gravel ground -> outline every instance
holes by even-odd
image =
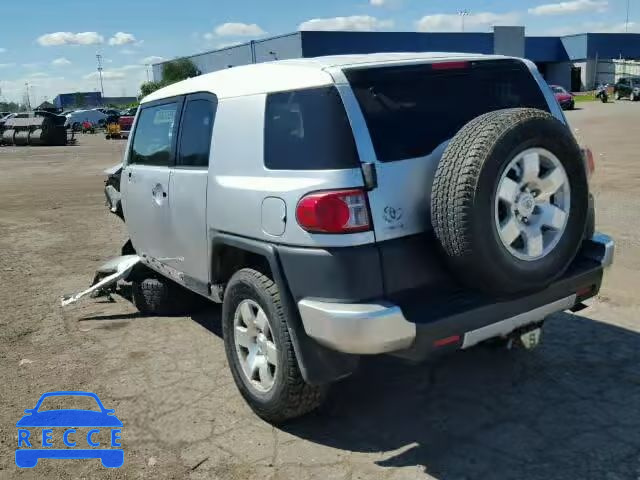
[[[543,344],[533,352],[476,349],[418,366],[388,357],[368,359],[356,375],[335,385],[327,404],[319,413],[277,429],[257,418],[244,404],[234,386],[225,360],[217,306],[193,317],[141,318],[127,301],[88,300],[62,311],[58,297],[87,287],[97,266],[117,253],[126,236],[124,225],[103,206],[101,170],[119,161],[124,142],[104,140],[101,136],[81,136],[77,146],[58,148],[0,148],[0,404],[0,478],[75,478],[354,479],[365,478],[388,479],[588,479],[607,480],[640,479],[640,323],[638,317],[640,278],[640,105],[622,101],[610,104],[586,103],[567,115],[578,137],[596,151],[597,173],[592,184],[597,203],[597,227],[617,238],[617,262],[608,274],[599,298],[579,314],[557,314],[547,322]],[[16,422],[43,392],[57,390],[93,390],[123,422],[124,467],[105,470],[98,460],[43,460],[32,470],[19,470],[13,462],[17,439]]]

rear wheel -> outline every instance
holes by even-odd
[[[156,315],[160,316],[171,315],[178,315],[190,313],[196,310],[204,305],[205,300],[200,298],[195,294],[189,291],[177,284],[167,279],[153,278],[145,278],[147,279],[133,281],[132,288],[132,299],[134,304],[139,311],[146,315]]]
[[[474,119],[461,129],[447,147],[436,171],[432,193],[432,220],[434,229],[452,269],[463,284],[495,294],[507,294],[543,288],[562,275],[576,255],[584,234],[588,204],[588,186],[580,150],[568,128],[549,114],[540,110],[519,108],[492,112]]]
[[[270,422],[277,423],[306,414],[319,406],[324,399],[326,387],[309,385],[302,378],[287,326],[285,312],[278,287],[271,279],[256,270],[245,268],[235,273],[229,282],[224,294],[222,321],[226,354],[235,383],[245,400],[257,415]]]

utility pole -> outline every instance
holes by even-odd
[[[471,12],[467,9],[462,9],[457,12],[458,14],[461,18],[461,31],[464,32],[465,30],[465,17],[469,15],[470,13]]]
[[[28,111],[31,111],[30,97],[29,90],[29,83],[27,82],[25,82],[25,96],[24,98],[26,106]]]
[[[628,33],[629,20],[630,6],[630,0],[627,0],[626,18],[625,27],[625,32]]]
[[[97,70],[99,74],[101,93],[103,99],[104,97],[104,93],[103,78],[102,73],[103,69],[102,64],[102,55],[100,54],[96,54],[97,62]]]

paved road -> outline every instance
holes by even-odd
[[[593,184],[598,203],[598,227],[617,236],[620,245],[617,259],[599,299],[579,314],[559,314],[548,321],[542,346],[532,353],[477,349],[415,366],[387,357],[368,359],[357,375],[336,385],[326,406],[316,414],[280,429],[259,420],[243,403],[227,370],[216,307],[190,318],[143,318],[126,302],[88,301],[64,311],[58,306],[59,294],[76,291],[89,283],[94,268],[116,252],[127,235],[118,219],[108,214],[102,203],[100,170],[116,162],[124,144],[85,135],[77,147],[28,149],[0,148],[0,301],[0,478],[85,478],[352,479],[579,479],[610,480],[640,478],[640,324],[638,320],[640,193],[638,151],[640,132],[640,104],[621,102],[610,104],[591,103],[567,115],[578,136],[596,150],[598,172]],[[118,470],[106,470],[95,460],[43,461],[32,471],[18,471],[12,460],[17,438],[15,424],[25,408],[31,408],[42,392],[62,389],[95,391],[124,423],[125,466]]]

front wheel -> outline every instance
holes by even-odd
[[[602,96],[601,94],[601,99],[602,103],[607,103],[608,101],[608,96],[603,94]]]
[[[245,268],[235,273],[231,279],[224,294],[222,318],[223,335],[227,359],[236,385],[245,400],[258,416],[272,423],[279,423],[305,414],[317,408],[324,400],[326,387],[309,385],[304,380],[299,369],[291,338],[288,330],[285,311],[278,287],[271,279],[256,270]]]
[[[632,92],[630,95],[629,99],[632,103],[633,102],[637,100],[637,98],[636,94]]]

